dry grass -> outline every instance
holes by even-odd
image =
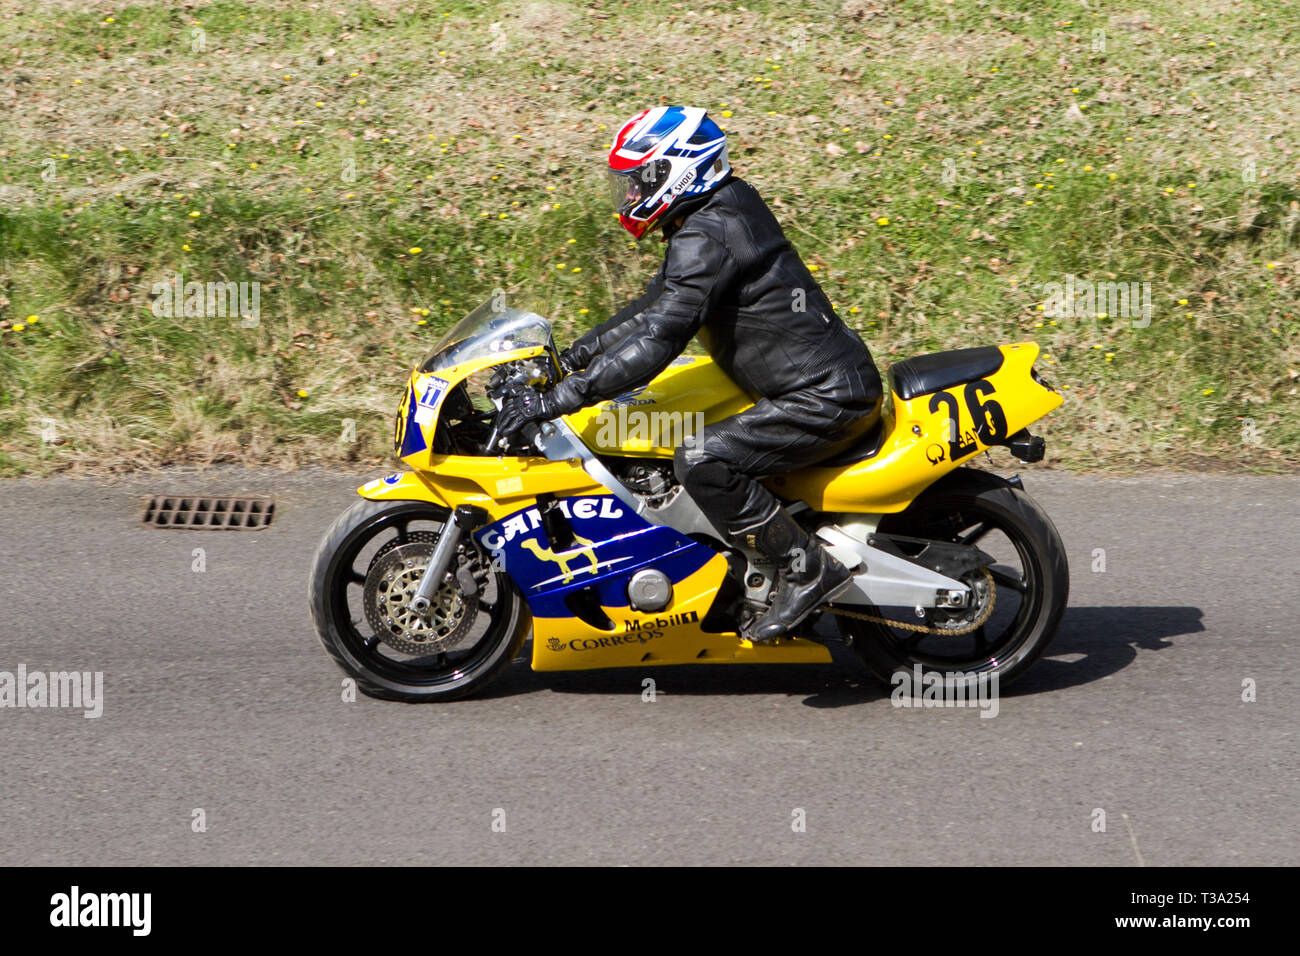
[[[1032,337],[1044,346],[1044,372],[1068,387],[1069,402],[1046,425],[1059,465],[1115,468],[1225,461],[1248,467],[1294,467],[1300,438],[1296,143],[1295,11],[1256,3],[1146,3],[1142,14],[1061,2],[748,3],[464,2],[47,4],[0,8],[0,473],[146,467],[172,462],[381,460],[400,379],[434,334],[498,288],[541,304],[566,338],[615,309],[654,269],[657,242],[634,247],[610,220],[599,183],[603,146],[622,118],[662,99],[706,105],[734,134],[733,161],[767,196],[842,314],[859,328],[883,364],[918,351]],[[225,319],[160,320],[148,311],[151,285],[178,268],[193,278],[262,282],[263,323],[251,331]],[[1065,276],[1151,282],[1157,315],[1146,330],[1109,319],[1043,321],[1041,284]],[[356,421],[357,443],[338,441],[344,419]],[[208,48],[189,49],[200,26]]]

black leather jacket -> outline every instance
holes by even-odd
[[[774,398],[814,386],[822,392],[841,379],[846,403],[858,403],[880,396],[880,378],[864,341],[839,318],[757,191],[745,181],[733,177],[712,193],[668,212],[673,222],[687,214],[680,227],[664,224],[668,248],[664,262],[645,294],[578,339],[569,351],[573,364],[580,369],[562,380],[549,396],[554,406],[567,412],[618,395],[653,380],[696,336],[729,377],[753,396]]]

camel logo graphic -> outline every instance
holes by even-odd
[[[590,563],[589,567],[580,569],[582,573],[593,573],[600,567],[593,547],[594,542],[575,534],[574,539],[579,545],[557,553],[548,548],[542,548],[537,538],[520,541],[522,547],[532,552],[539,560],[555,562],[560,565],[563,581],[567,583],[572,580],[575,574],[569,567],[570,562],[579,557],[587,559]]]

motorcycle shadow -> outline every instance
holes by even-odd
[[[832,664],[766,665],[702,665],[536,673],[526,665],[531,649],[527,644],[514,664],[481,698],[504,697],[547,690],[562,693],[589,694],[642,694],[644,679],[653,678],[658,691],[688,695],[759,694],[803,695],[805,706],[827,708],[865,704],[890,697],[891,688],[870,675],[855,654],[838,638],[833,624],[823,623],[817,629],[832,654]],[[1172,638],[1205,631],[1201,609],[1189,606],[1115,607],[1068,607],[1058,633],[1044,655],[1001,696],[1012,697],[1049,692],[1090,683],[1120,671],[1136,659],[1139,651],[1157,651],[1173,646]]]

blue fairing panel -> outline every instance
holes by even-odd
[[[628,607],[627,582],[632,573],[646,566],[654,566],[676,583],[699,570],[716,552],[673,529],[648,523],[612,495],[558,499],[557,506],[564,512],[574,532],[574,544],[559,553],[551,548],[537,507],[525,508],[476,532],[477,540],[504,568],[527,599],[534,614],[539,617],[562,617],[572,615],[563,600],[573,590],[594,586],[603,607]]]

